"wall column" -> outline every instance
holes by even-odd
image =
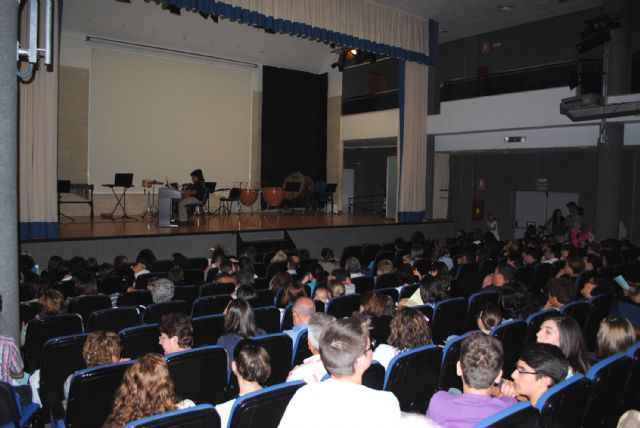
[[[17,81],[16,44],[18,33],[18,2],[14,0],[0,0],[0,68],[0,180],[3,184],[0,189],[0,257],[4,261],[0,265],[0,292],[3,301],[2,314],[6,323],[6,329],[0,333],[12,336],[19,341],[19,303],[17,281],[18,283],[18,222],[17,189],[18,185],[17,164],[18,141],[17,128]]]
[[[624,123],[607,123],[605,131],[607,136],[607,142],[598,147],[598,176],[597,184],[595,234],[597,240],[612,238],[617,239],[619,234],[620,206],[620,194],[622,162],[624,139]]]

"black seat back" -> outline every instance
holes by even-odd
[[[214,296],[207,296],[196,299],[193,304],[191,315],[194,318],[207,315],[222,314],[229,303],[233,298],[229,295],[216,295]]]
[[[287,270],[287,263],[288,262],[284,261],[282,262],[278,262],[270,263],[267,268],[266,274],[266,278],[270,280],[276,273],[281,272],[286,272]]]
[[[189,314],[190,308],[186,301],[171,301],[170,302],[158,303],[149,305],[144,313],[144,323],[159,323],[161,319],[164,315],[175,313]]]
[[[255,337],[254,340],[264,348],[270,356],[271,366],[271,375],[267,382],[267,385],[275,385],[279,383],[285,382],[291,367],[292,353],[292,342],[290,337],[284,333],[276,333]]]
[[[363,373],[362,380],[362,385],[374,389],[379,390],[383,390],[384,388],[385,373],[386,373],[384,366],[379,363],[374,361],[367,370]]]
[[[439,301],[434,307],[431,322],[432,335],[434,344],[443,344],[449,336],[462,334],[464,330],[466,318],[467,304],[466,299],[459,297]]]
[[[231,283],[227,284],[217,284],[209,284],[205,285],[200,288],[199,296],[201,297],[221,295],[230,295],[235,289],[235,284]]]
[[[108,276],[104,277],[98,277],[96,281],[97,283],[97,289],[98,293],[109,295],[119,293],[124,291],[124,284],[121,278],[117,276]]]
[[[359,260],[361,260],[362,252],[362,245],[353,245],[351,246],[344,247],[340,259],[340,266],[344,266],[347,259],[351,257],[355,257]],[[390,259],[393,260],[393,258]],[[376,262],[377,264],[377,259]]]
[[[73,297],[77,295],[75,289],[75,280],[71,279],[73,280],[59,281],[55,283],[50,287],[62,293],[63,297],[66,298]]]
[[[538,412],[530,403],[525,401],[512,406],[489,417],[477,423],[473,428],[536,428],[538,423]]]
[[[591,384],[590,381],[580,374],[576,374],[568,379],[557,384],[548,389],[540,398],[536,404],[539,414],[539,428],[578,428],[581,426],[586,404],[588,401]]]
[[[126,428],[220,428],[220,417],[211,404],[202,404],[194,407],[167,412],[133,421],[124,426]]]
[[[374,281],[372,277],[364,276],[353,278],[351,280],[355,287],[356,293],[361,294],[368,292],[373,291],[374,285]]]
[[[250,304],[251,304],[252,308],[257,308],[261,307],[274,306],[274,300],[275,296],[273,291],[267,289],[265,290],[256,290],[257,297],[251,300]]]
[[[394,273],[386,273],[376,277],[375,282],[375,289],[391,288],[398,287],[402,285],[400,280],[398,276]]]
[[[95,295],[81,296],[69,299],[68,310],[69,313],[76,313],[81,316],[85,325],[86,325],[90,314],[97,310],[108,309],[112,307],[111,300],[109,296],[101,294],[97,294]]]
[[[159,332],[157,324],[147,324],[145,325],[132,327],[121,330],[118,334],[121,340],[122,348],[121,357],[135,359],[141,357],[149,353],[163,353],[162,347],[159,344]]]
[[[87,332],[99,331],[100,330],[118,332],[124,328],[136,326],[140,323],[140,310],[136,307],[123,307],[121,308],[114,308],[101,310],[93,312],[89,317],[86,329]]]
[[[224,348],[216,346],[207,346],[167,355],[167,362],[171,376],[174,382],[176,394],[183,399],[190,399],[197,404],[208,403],[220,404],[228,399],[227,374],[227,355]]]
[[[631,360],[623,353],[618,353],[604,359],[592,366],[588,372],[586,377],[592,381],[592,385],[589,402],[587,408],[583,424],[585,428],[594,427],[605,427],[616,426],[618,420],[621,414],[621,404],[624,392],[624,387],[627,381],[631,365]]]
[[[588,302],[583,300],[571,302],[565,305],[561,308],[561,312],[566,315],[570,316],[575,319],[579,326],[584,330],[589,312],[590,307]]]
[[[374,291],[376,294],[380,294],[387,295],[391,297],[393,301],[397,303],[399,300],[399,291],[395,288],[386,288],[382,289],[377,289]]]
[[[452,388],[456,388],[462,391],[462,379],[457,375],[456,366],[460,358],[460,352],[462,341],[471,334],[481,334],[477,331],[472,331],[448,340],[443,350],[443,355],[438,384],[438,389],[447,391]]]
[[[29,368],[35,370],[40,368],[40,361],[43,345],[50,339],[57,337],[78,334],[83,332],[82,318],[76,314],[66,314],[64,315],[55,315],[32,320],[27,325],[25,343],[23,349],[25,359]]]
[[[284,308],[284,312],[282,316],[282,319],[280,329],[282,331],[289,330],[293,328],[293,321],[292,312],[293,304],[289,304]]]
[[[134,362],[125,362],[86,369],[76,373],[71,382],[65,418],[66,426],[70,428],[91,427],[101,427],[111,412],[116,392],[122,382],[125,372]]]
[[[256,325],[259,328],[263,329],[267,333],[280,333],[280,312],[278,308],[272,306],[270,307],[262,307],[253,309]]]
[[[552,274],[553,268],[552,264],[548,263],[540,263],[535,265],[533,269],[532,286],[532,290],[543,290],[548,280],[552,278]]]
[[[194,285],[176,285],[174,289],[174,296],[172,300],[176,301],[181,300],[186,302],[189,308],[191,308],[194,302],[198,297],[198,288]]]
[[[145,290],[149,282],[153,278],[167,278],[167,272],[149,272],[151,273],[141,274],[136,277],[135,282],[134,288],[138,290]]]
[[[375,317],[371,318],[370,333],[371,341],[374,342],[376,348],[380,344],[386,344],[390,333],[390,324],[393,317],[391,316],[382,316],[380,317]]]
[[[608,316],[612,300],[611,296],[607,294],[593,296],[589,301],[589,309],[587,319],[584,328],[584,333],[585,341],[589,351],[595,351],[596,347],[596,340],[601,321]]]
[[[223,333],[224,325],[224,315],[221,314],[217,315],[211,315],[194,318],[192,318],[192,323],[194,339],[194,347],[198,347],[208,345],[215,345],[220,337]]]
[[[175,264],[174,260],[164,259],[166,260],[158,260],[151,265],[151,272],[168,272]]]
[[[330,299],[327,303],[325,311],[329,315],[331,315],[337,318],[341,318],[351,316],[353,312],[358,312],[360,306],[361,300],[361,296],[357,294],[350,295],[340,296]]]
[[[230,415],[228,427],[233,428],[277,427],[284,413],[289,402],[297,390],[304,385],[304,382],[296,381],[279,385],[268,387],[256,392],[247,394],[238,398],[235,402]]]
[[[138,291],[122,293],[118,296],[116,306],[119,307],[146,306],[152,304],[153,302],[151,294],[149,290],[138,290]]]
[[[21,323],[27,323],[36,317],[39,311],[39,305],[37,301],[31,302],[20,302],[19,307],[19,319]]]
[[[205,257],[196,257],[192,258],[188,258],[188,268],[191,269],[197,269],[203,271],[209,264],[209,260]]]
[[[397,355],[390,361],[386,372],[384,390],[393,392],[400,404],[400,409],[405,412],[412,412],[425,414],[431,397],[437,390],[442,354],[442,349],[434,345],[426,345]]]
[[[527,325],[525,321],[519,320],[511,320],[503,323],[497,326],[491,331],[490,335],[496,337],[501,341],[503,348],[503,377],[508,378],[513,373],[519,354],[525,343],[527,331]]]
[[[479,267],[477,263],[471,262],[459,266],[457,276],[452,285],[452,296],[468,298],[467,297],[476,292],[480,291],[482,283],[482,278],[479,277]]]
[[[639,342],[629,348],[626,355],[631,359],[631,367],[623,395],[622,410],[623,411],[640,408],[640,342]]]
[[[19,423],[21,416],[15,391],[11,385],[5,382],[0,382],[0,425],[3,427],[19,427]]]
[[[293,346],[292,364],[291,367],[294,367],[303,363],[304,359],[308,358],[312,355],[309,349],[308,344],[308,333],[307,329],[305,329],[299,333]]]
[[[534,271],[533,266],[521,266],[516,268],[515,273],[516,279],[531,288],[533,284],[533,275]]]
[[[477,319],[483,307],[488,303],[492,303],[498,305],[500,294],[492,291],[480,291],[469,296],[468,301],[467,313],[465,325],[465,331],[470,331],[478,329]]]
[[[64,397],[63,385],[69,375],[86,367],[83,357],[83,348],[88,334],[79,334],[75,335],[54,338],[47,341],[43,346],[40,370],[40,385],[39,394],[43,404],[47,406],[56,419],[64,419],[64,409],[62,406],[62,401]]]
[[[408,285],[403,285],[400,289],[399,300],[406,298],[410,298],[418,289],[419,288],[419,284],[406,284]]]

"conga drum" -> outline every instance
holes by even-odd
[[[280,187],[267,187],[262,189],[262,195],[263,199],[267,206],[267,208],[272,207],[277,207],[283,202],[284,198],[284,190]]]
[[[254,213],[252,207],[258,198],[258,190],[254,189],[245,188],[241,190],[240,197],[240,201],[242,205],[246,206],[251,208],[251,212]]]

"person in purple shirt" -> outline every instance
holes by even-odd
[[[501,341],[493,337],[478,333],[468,337],[461,343],[460,358],[457,364],[457,374],[462,378],[463,386],[463,395],[454,395],[445,391],[439,391],[432,397],[426,415],[435,422],[447,428],[471,428],[478,422],[517,403],[513,397],[493,397],[490,392],[492,386],[502,378],[503,352]]]

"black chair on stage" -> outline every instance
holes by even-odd
[[[465,298],[460,297],[443,300],[436,303],[433,309],[433,317],[431,320],[432,335],[434,344],[443,344],[449,336],[462,334],[464,331],[466,318],[467,302]]]
[[[362,385],[377,390],[384,390],[384,384],[386,371],[384,367],[379,362],[373,361],[369,368],[363,373],[362,380]]]
[[[232,212],[234,202],[238,205],[238,213],[240,209],[240,201],[241,189],[236,187],[229,189],[229,194],[225,197],[221,197],[218,209],[218,211],[221,215],[222,213],[231,214]]]
[[[525,321],[519,320],[511,320],[503,323],[493,328],[489,335],[497,338],[501,341],[503,348],[503,377],[509,378],[515,369],[518,356],[525,344],[527,329],[527,325]]]
[[[191,316],[193,318],[208,315],[222,314],[229,303],[233,298],[229,295],[215,295],[213,296],[201,297],[195,300],[192,307]]]
[[[351,280],[355,287],[356,293],[361,294],[361,295],[367,292],[371,292],[374,288],[374,278],[366,276],[362,276],[360,277],[352,278]]]
[[[477,423],[474,427],[477,428],[536,428],[538,424],[538,411],[528,402],[520,402],[485,419]]]
[[[554,428],[558,427],[569,428],[577,428],[581,427],[583,418],[585,413],[585,407],[588,401],[591,386],[591,382],[581,374],[574,374],[573,376],[549,388],[539,399],[535,406],[539,412],[539,417],[538,428]]]
[[[170,374],[174,382],[176,394],[184,399],[190,399],[197,404],[210,403],[218,404],[228,400],[227,370],[228,370],[226,350],[218,346],[206,346],[185,351],[174,353],[167,356],[167,363]]]
[[[393,392],[400,404],[400,409],[405,412],[412,412],[425,414],[432,395],[437,391],[440,368],[442,357],[442,349],[434,345],[426,345],[398,354],[390,361],[386,373],[384,385],[384,390]]]
[[[582,300],[571,302],[565,305],[561,308],[561,312],[565,315],[571,316],[577,322],[581,329],[585,328],[590,308],[589,302]]]
[[[351,316],[353,312],[358,312],[360,307],[361,297],[358,293],[351,295],[347,295],[335,297],[331,299],[327,302],[325,312],[329,315],[339,318],[347,317]]]
[[[123,428],[168,428],[172,427],[187,428],[220,428],[220,417],[211,404],[202,404],[194,407],[162,413],[133,421],[126,424]]]
[[[213,296],[222,295],[230,295],[235,289],[235,284],[231,283],[227,284],[209,284],[205,285],[200,288],[199,297]]]
[[[390,296],[396,304],[399,300],[399,293],[397,289],[395,288],[384,288],[382,289],[376,289],[374,292],[378,294],[381,294]]]
[[[308,330],[304,328],[298,335],[293,345],[292,362],[291,366],[292,368],[303,363],[304,359],[308,358],[312,356],[311,352],[308,346]]]
[[[79,370],[86,368],[85,362],[83,358],[83,348],[88,334],[82,334],[59,337],[48,340],[43,346],[41,359],[40,374],[39,395],[43,404],[50,412],[52,419],[60,420],[64,418],[64,409],[62,403],[64,399],[64,384],[68,376]]]
[[[228,427],[231,428],[248,428],[271,427],[277,427],[289,402],[297,390],[306,384],[301,381],[295,381],[267,387],[261,390],[238,397],[231,410]]]
[[[139,326],[122,329],[118,334],[121,340],[122,350],[121,354],[123,358],[128,358],[135,359],[150,353],[164,353],[159,343],[159,337],[160,335],[157,324],[147,324]]]
[[[584,326],[584,335],[586,344],[589,351],[595,351],[596,347],[596,339],[600,324],[603,319],[608,316],[610,310],[612,299],[611,295],[605,294],[594,296],[589,299],[589,310],[586,322]]]
[[[116,306],[119,307],[128,307],[147,306],[153,303],[151,294],[149,290],[140,290],[138,291],[128,292],[122,293],[118,296]]]
[[[21,428],[31,426],[33,422],[37,422],[39,405],[34,403],[30,403],[24,409],[20,404],[13,386],[5,382],[0,382],[0,426],[5,427],[12,427]],[[34,426],[41,426],[37,424]]]
[[[194,341],[194,347],[199,347],[207,345],[216,345],[219,338],[223,335],[224,325],[224,315],[220,314],[218,315],[211,315],[192,318],[192,322]]]
[[[92,332],[102,330],[117,332],[125,328],[132,327],[140,324],[140,310],[136,307],[117,307],[119,308],[114,308],[95,311],[89,315],[89,317],[86,328],[86,332]]]
[[[96,311],[112,308],[111,300],[109,296],[101,294],[82,296],[69,299],[68,306],[68,313],[78,313],[82,318],[84,323],[87,324],[90,314]]]
[[[621,405],[624,392],[624,387],[627,382],[632,363],[625,353],[620,352],[602,360],[592,366],[586,376],[592,383],[590,394],[589,403],[585,403],[586,411],[583,423],[583,428],[600,427],[609,427],[616,426],[618,420],[621,415]]]
[[[255,318],[255,322],[257,327],[262,329],[269,334],[276,333],[280,333],[280,312],[278,308],[274,307],[260,307],[252,310]]]
[[[27,325],[25,343],[23,348],[24,358],[27,365],[32,371],[40,368],[40,360],[44,344],[50,339],[63,336],[78,334],[83,332],[82,318],[76,314],[66,314],[64,315],[54,315],[32,320]]]
[[[190,313],[190,308],[186,301],[179,300],[153,304],[152,304],[147,307],[144,313],[143,318],[144,323],[159,323],[163,315],[175,313],[188,314]]]
[[[117,390],[121,385],[125,372],[135,362],[129,361],[120,363],[89,368],[75,373],[71,382],[65,417],[66,427],[101,427],[110,414]]]
[[[270,357],[271,365],[271,375],[266,384],[270,386],[285,382],[291,367],[292,353],[292,340],[286,333],[276,333],[255,337],[254,340],[266,350]]]
[[[196,286],[192,285],[176,285],[174,288],[174,292],[173,301],[177,301],[181,300],[186,302],[188,307],[191,308],[193,304],[198,297],[198,290]]]
[[[105,216],[114,220],[116,219],[115,214],[119,207],[122,211],[121,219],[133,219],[137,220],[136,218],[129,216],[126,210],[126,194],[129,189],[134,187],[133,184],[133,173],[116,173],[115,175],[113,184],[104,184],[101,186],[110,188],[116,200],[116,204],[111,213]],[[116,192],[116,188],[122,188],[122,192],[118,195]]]
[[[480,291],[469,296],[468,301],[467,313],[465,325],[465,331],[470,331],[478,329],[477,323],[477,319],[484,305],[491,303],[498,305],[500,294],[492,291]]]

